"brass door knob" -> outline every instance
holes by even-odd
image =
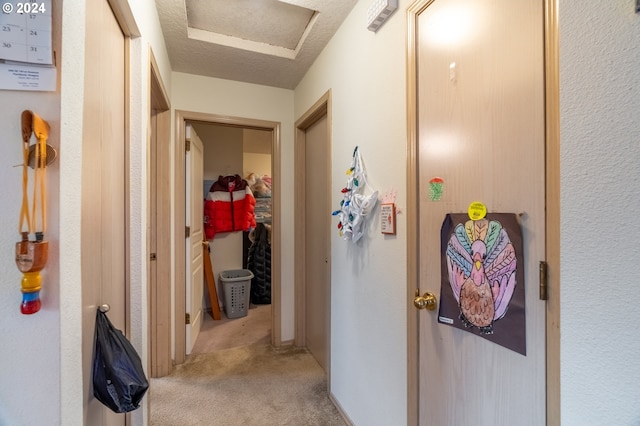
[[[429,292],[425,292],[421,297],[418,290],[416,290],[416,294],[414,300],[414,306],[418,309],[423,310],[421,309],[434,310],[437,308],[437,300],[434,294]]]

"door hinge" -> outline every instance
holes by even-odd
[[[151,253],[150,256],[150,260],[153,261],[157,260],[157,254],[155,253]]]
[[[539,300],[548,300],[548,267],[546,261],[540,261],[539,268]]]
[[[185,324],[190,324],[190,313],[185,313]]]
[[[190,151],[190,140],[185,140],[185,151],[188,152]]]
[[[189,238],[190,236],[190,228],[191,227],[187,226],[185,228],[185,238]]]

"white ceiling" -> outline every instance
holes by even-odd
[[[155,0],[172,68],[175,71],[290,89],[294,89],[318,55],[336,31],[358,0]]]

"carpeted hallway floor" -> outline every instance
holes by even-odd
[[[325,372],[306,349],[289,346],[274,349],[270,344],[271,307],[267,304],[251,308],[246,317],[229,320],[224,317],[222,321],[213,321],[209,315],[192,353],[184,364],[177,366],[170,376],[150,380],[150,426],[236,426],[245,425],[268,426],[274,425],[313,426],[342,426],[346,424],[328,397]]]
[[[271,341],[271,305],[250,305],[247,316],[233,319],[228,319],[222,309],[221,312],[222,320],[213,320],[210,313],[205,314],[204,322],[199,336],[194,346],[192,354],[210,353],[218,350],[251,345],[269,344]]]

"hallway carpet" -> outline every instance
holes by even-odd
[[[213,320],[210,313],[205,314],[203,324],[199,335],[192,350],[192,354],[210,353],[222,349],[226,349],[241,346],[267,344],[271,343],[271,333],[272,309],[271,305],[255,305],[251,304],[247,316],[233,319],[228,319],[223,311],[221,311],[221,320]]]
[[[225,349],[210,353],[191,355],[184,364],[177,366],[171,375],[150,380],[151,401],[150,426],[243,426],[247,425],[264,426],[278,425],[307,426],[342,426],[346,424],[328,397],[324,372],[306,349],[289,346],[275,348],[270,345],[254,345]]]

